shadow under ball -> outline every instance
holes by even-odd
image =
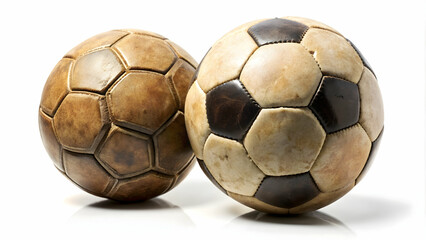
[[[221,190],[235,200],[260,211],[278,214],[295,214],[315,210],[330,204],[350,191],[362,178],[371,164],[383,132],[383,105],[379,87],[374,72],[365,59],[352,43],[331,27],[313,20],[297,17],[287,17],[254,21],[236,28],[217,41],[207,53],[197,70],[197,75],[188,93],[186,104],[186,124],[190,141],[200,166],[213,183]]]
[[[194,164],[193,155],[187,135],[184,120],[184,105],[188,87],[198,64],[189,54],[176,44],[158,34],[137,30],[114,30],[97,35],[85,41],[68,52],[54,68],[45,85],[42,95],[39,111],[39,125],[42,141],[56,168],[73,182],[86,191],[98,196],[121,201],[135,201],[149,199],[169,191],[184,179]]]

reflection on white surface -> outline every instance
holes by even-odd
[[[157,198],[138,203],[128,203],[124,204],[109,200],[104,200],[87,205],[76,212],[69,218],[67,225],[68,228],[75,230],[73,234],[80,236],[84,233],[90,236],[99,236],[99,234],[119,237],[150,234],[158,234],[164,231],[164,234],[168,235],[170,230],[175,231],[183,231],[194,227],[193,223],[180,207],[173,204],[163,199]]]
[[[190,207],[194,207],[201,206],[219,201],[227,197],[222,193],[210,182],[208,180],[198,181],[185,180],[184,182],[162,196],[162,198],[166,199],[171,202],[183,208]],[[197,171],[201,171],[199,168]]]
[[[349,237],[354,237],[355,233],[346,225],[341,221],[329,215],[319,211],[317,211],[300,215],[294,215],[286,216],[274,215],[263,213],[256,211],[252,211],[236,218],[228,224],[227,228],[236,230],[243,228],[250,229],[250,231],[260,234],[276,234],[281,233],[284,235],[296,235],[308,237],[309,236],[318,236],[318,234],[327,233],[328,235],[345,237],[346,240]]]
[[[410,205],[387,198],[349,194],[338,201],[320,210],[300,215],[286,216],[272,215],[255,211],[233,200],[220,192],[207,181],[190,180],[168,193],[158,198],[139,203],[123,204],[108,200],[101,200],[84,193],[72,196],[66,199],[65,204],[79,208],[69,219],[66,226],[69,231],[67,238],[71,239],[77,237],[96,237],[108,235],[113,238],[120,238],[134,236],[146,236],[173,237],[193,239],[205,238],[207,234],[210,239],[240,237],[242,232],[251,238],[259,238],[275,236],[295,236],[299,239],[310,239],[326,235],[328,239],[344,239],[363,238],[366,232],[377,232],[377,229],[387,229],[402,222],[410,216]]]
[[[345,197],[339,201],[321,210],[299,215],[285,216],[267,214],[256,211],[251,211],[235,218],[225,227],[228,232],[244,230],[246,232],[251,232],[254,236],[259,235],[279,234],[297,236],[303,238],[307,238],[324,234],[330,237],[349,239],[357,237],[357,229],[365,229],[370,228],[373,230],[381,225],[385,225],[389,226],[405,219],[410,214],[410,208],[407,204],[383,198],[379,198],[351,195]]]

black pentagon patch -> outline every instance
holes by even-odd
[[[197,158],[199,165],[204,173],[216,187],[220,189],[223,193],[227,194],[226,190],[218,183],[208,169],[203,160]]]
[[[269,176],[265,177],[254,197],[264,202],[277,207],[286,208],[292,208],[300,205],[307,202],[317,196],[320,192],[317,186],[309,173],[305,173],[301,174],[285,176],[277,176],[279,177]]]
[[[285,19],[276,18],[274,19],[266,20],[256,24],[252,26],[248,29],[248,32],[253,39],[254,39],[258,46],[261,46],[267,44],[274,43],[293,42],[300,43],[304,35],[309,28],[309,27],[303,24],[298,22]]]
[[[351,126],[357,123],[359,119],[360,105],[360,100],[358,86],[351,82],[334,77],[325,76],[318,91],[311,102],[309,107],[316,116],[328,134],[338,131]]]
[[[213,133],[217,134],[217,135],[240,141],[244,137],[260,110],[260,108],[256,102],[252,99],[244,88],[239,80],[233,80],[218,86],[207,93],[206,104],[207,114],[209,125]]]
[[[376,76],[370,65],[366,59],[364,57],[357,47],[348,39],[346,39],[351,45],[357,53],[361,59],[363,63],[363,65],[371,71],[375,77],[376,77]]]
[[[372,143],[368,159],[363,169],[360,174],[356,180],[356,184],[358,184],[358,182],[362,180],[370,168],[377,152],[378,147],[379,149],[380,144],[384,129],[383,128],[379,135],[373,143],[372,141]]]

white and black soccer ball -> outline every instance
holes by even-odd
[[[198,69],[187,97],[185,107],[186,125],[190,141],[200,166],[214,184],[233,199],[260,211],[283,214],[302,213],[323,207],[343,196],[359,182],[371,163],[383,132],[383,105],[380,90],[374,73],[368,63],[352,43],[335,30],[324,24],[308,19],[296,17],[286,17],[251,22],[238,27],[217,41],[207,53]]]

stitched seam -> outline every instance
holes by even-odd
[[[175,67],[177,68],[173,74],[170,75],[172,76],[165,76],[167,83],[169,89],[174,99],[175,105],[176,103],[176,108],[179,108],[181,104],[181,102],[178,95],[175,84],[174,85],[173,79],[174,75],[179,68],[180,66]],[[173,64],[173,66],[177,65],[178,64]]]
[[[128,36],[131,34],[127,32],[128,33],[124,35],[119,38],[109,45],[109,47],[111,47],[121,40],[127,36]]]

